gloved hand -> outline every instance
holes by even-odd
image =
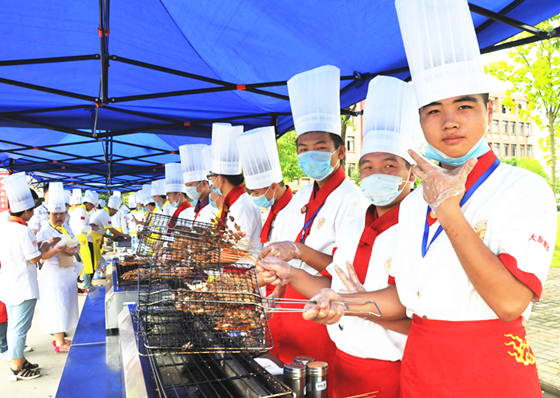
[[[289,283],[291,266],[290,264],[276,257],[268,257],[261,260],[257,263],[257,272],[262,273],[264,282],[276,286],[283,286]]]
[[[299,259],[301,254],[297,246],[294,242],[288,241],[280,242],[273,243],[267,246],[261,250],[260,254],[260,258],[271,257],[276,257],[284,261],[288,262],[294,259]]]
[[[341,296],[332,289],[323,288],[312,298],[310,303],[306,304],[305,311],[302,315],[305,320],[313,320],[322,324],[334,324],[339,322],[344,313],[347,308],[346,306],[332,303],[334,301],[341,301]],[[317,302],[315,304],[311,302]]]
[[[424,199],[431,208],[437,214],[437,209],[444,201],[457,196],[461,197],[465,191],[465,185],[467,177],[474,167],[477,161],[475,158],[470,159],[457,169],[451,170],[447,170],[431,163],[410,149],[408,152],[417,163],[413,166],[412,173],[422,180],[423,192]]]
[[[347,261],[346,264],[348,272],[348,277],[341,268],[335,265],[335,270],[337,274],[343,283],[347,289],[341,289],[337,292],[340,294],[344,294],[361,293],[366,291],[359,279],[352,264]]]

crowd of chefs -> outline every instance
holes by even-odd
[[[327,65],[295,75],[287,83],[297,138],[298,162],[304,173],[315,181],[295,193],[283,182],[273,126],[244,131],[242,126],[213,124],[211,145],[193,144],[180,147],[181,163],[166,165],[164,178],[129,196],[129,209],[121,203],[118,192],[101,205],[96,192],[75,190],[71,196],[59,183],[51,183],[46,203],[37,209],[23,172],[4,179],[12,214],[0,231],[0,296],[8,311],[8,352],[11,359],[10,378],[15,380],[39,377],[38,365],[28,362],[22,355],[36,300],[40,298],[41,331],[55,334],[54,347],[64,351],[70,346],[63,333],[77,326],[76,276],[83,271],[86,290],[100,260],[104,234],[133,237],[146,221],[146,211],[198,221],[237,224],[259,250],[258,279],[269,297],[310,299],[303,313],[277,313],[269,319],[276,356],[285,363],[302,354],[330,363],[329,395],[333,397],[541,397],[535,359],[525,337],[522,321],[529,318],[532,302],[539,300],[550,263],[556,235],[556,205],[548,184],[538,175],[500,163],[484,139],[493,112],[467,1],[435,2],[396,0],[396,6],[413,85],[392,77],[376,76],[369,84],[364,113],[359,188],[346,177],[339,163],[347,153],[341,136],[339,68]],[[56,256],[77,254],[82,261],[73,267],[60,267]],[[422,157],[415,152],[422,131],[429,146]],[[37,279],[36,263],[43,263]],[[413,190],[416,177],[423,183]],[[260,208],[268,209],[262,218]]]

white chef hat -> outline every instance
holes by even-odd
[[[183,178],[181,163],[169,163],[165,165],[165,184],[164,191],[165,189],[165,194],[173,192],[181,192],[186,193],[186,186],[184,185]]]
[[[318,131],[331,133],[341,136],[340,105],[340,69],[331,65],[326,65],[293,76],[287,83],[292,113],[296,132],[298,137],[306,132]]]
[[[70,198],[70,205],[80,205],[82,202],[82,193],[81,189],[77,188],[75,188],[72,190],[72,194]]]
[[[104,208],[106,205],[106,201],[103,199],[98,199],[98,207]]]
[[[10,211],[13,213],[17,213],[32,209],[35,207],[35,202],[27,182],[27,177],[24,172],[20,172],[8,176],[3,179],[3,182],[5,187],[9,202]]]
[[[243,131],[243,126],[234,126],[224,123],[213,123],[212,128],[212,157],[211,172],[216,174],[229,175],[237,175],[241,174],[241,166],[239,160],[239,151],[237,145],[237,138]]]
[[[96,192],[90,190],[86,190],[85,193],[85,194],[82,200],[82,203],[88,202],[94,205],[95,206],[97,206],[98,198],[98,196]]]
[[[137,203],[136,195],[137,194],[133,193],[128,196],[128,204],[130,208],[134,208],[136,207],[138,202]]]
[[[412,85],[393,77],[383,76],[376,76],[369,84],[363,115],[363,127],[364,135],[361,156],[374,152],[387,152],[401,157],[410,163],[414,163],[407,151],[411,149],[416,150],[420,132],[418,109]]]
[[[117,196],[115,197],[121,198],[121,192],[116,190],[114,190],[112,196]]]
[[[121,199],[115,196],[110,196],[108,200],[108,207],[113,209],[118,210],[122,202]]]
[[[166,180],[164,179],[159,179],[161,180],[156,180],[152,181],[151,186],[151,190],[150,192],[151,196],[161,196],[159,195],[165,196],[166,194],[165,188]]]
[[[401,33],[414,85],[418,107],[422,107],[432,102],[463,95],[488,93],[488,89],[475,31],[467,0],[396,0],[396,6]]]
[[[141,193],[142,195],[142,202],[145,206],[145,203],[143,203],[147,200],[148,202],[146,203],[153,203],[154,201],[151,196],[151,183],[149,184],[144,184],[142,187]]]
[[[212,161],[212,145],[207,145],[202,151],[203,157],[205,164],[206,168],[209,172],[211,171]]]
[[[49,200],[47,206],[48,212],[53,213],[59,213],[66,212],[65,200],[65,196],[62,182],[49,182]]]
[[[70,201],[71,195],[71,191],[68,190],[64,190],[64,196],[65,204],[71,204]]]
[[[205,180],[209,170],[207,167],[206,161],[204,157],[204,149],[209,145],[199,144],[192,144],[190,145],[183,145],[179,147],[184,184],[185,183],[195,182]]]
[[[274,127],[271,126],[255,129],[245,132],[237,138],[237,146],[244,149],[240,153],[240,159],[244,175],[247,188],[252,189],[258,189],[267,187],[274,183],[278,183],[282,181],[282,175],[276,143]]]

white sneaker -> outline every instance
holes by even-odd
[[[25,353],[30,352],[35,350],[30,346],[25,345],[24,351]]]
[[[8,351],[4,351],[6,352],[0,353],[0,359],[10,362],[11,362],[11,358],[9,356]]]

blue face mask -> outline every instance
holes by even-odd
[[[186,193],[188,197],[194,201],[198,201],[200,198],[202,194],[202,192],[198,192],[197,190],[198,186],[186,186]]]
[[[336,152],[331,153],[318,151],[307,151],[298,155],[298,162],[299,166],[307,176],[315,180],[320,181],[324,180],[329,175],[333,172],[334,168],[331,164],[331,160],[332,154]]]
[[[163,208],[161,203],[157,202],[156,203],[157,208],[162,209]]]
[[[209,195],[209,199],[210,205],[214,208],[218,209],[218,207],[215,201],[212,200],[212,195]]]
[[[471,158],[477,158],[487,153],[490,149],[484,135],[475,146],[465,155],[459,158],[450,157],[444,154],[432,146],[428,144],[428,147],[424,155],[426,157],[451,166],[456,167],[461,165]]]
[[[361,180],[361,190],[364,196],[372,202],[376,206],[386,206],[393,202],[402,192],[404,188],[399,190],[398,188],[402,183],[402,178],[395,176],[383,174],[373,174]]]
[[[213,184],[212,188],[214,193],[221,196],[224,196],[221,190],[222,189],[220,189],[223,184],[223,182],[220,186],[220,188],[215,188]]]
[[[270,187],[269,187],[266,192],[262,195],[257,197],[253,196],[252,197],[253,200],[255,204],[256,205],[260,207],[266,208],[270,208],[274,203],[274,197],[270,200],[266,198],[266,194],[267,194]]]

